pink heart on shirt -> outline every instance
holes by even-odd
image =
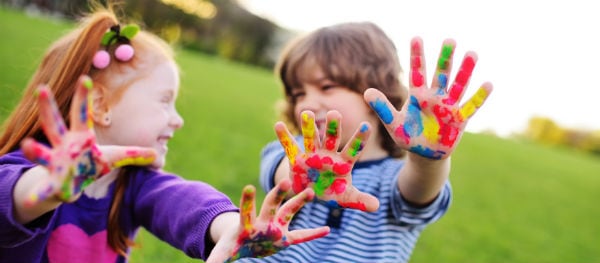
[[[65,224],[55,229],[51,234],[48,243],[47,249],[49,261],[51,263],[86,262],[115,262],[117,257],[117,253],[111,249],[107,242],[107,231],[104,230],[90,236],[85,233],[82,229],[72,224]]]

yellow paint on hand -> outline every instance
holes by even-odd
[[[304,143],[306,151],[307,152],[314,152],[316,151],[316,147],[314,143],[315,142],[316,132],[315,123],[314,118],[310,117],[307,113],[303,113],[301,117],[302,117],[302,128],[301,126],[303,136],[304,138]]]
[[[433,143],[437,143],[439,140],[439,134],[440,126],[435,116],[431,115],[424,115],[423,118],[423,134],[426,139],[430,142]]]
[[[292,141],[293,139],[286,132],[282,131],[278,131],[278,137],[280,142],[284,149],[289,160],[291,165],[295,165],[295,159],[299,151],[299,150],[296,144]]]
[[[466,120],[472,116],[479,107],[481,107],[484,102],[489,95],[488,91],[482,87],[480,87],[476,93],[462,106],[460,110],[460,114],[459,114],[463,121]]]

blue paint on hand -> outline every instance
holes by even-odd
[[[369,104],[374,111],[376,112],[379,117],[385,124],[389,124],[393,121],[393,117],[392,113],[388,107],[387,107],[386,103],[378,99],[377,99],[373,102],[369,102]]]

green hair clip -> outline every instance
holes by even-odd
[[[110,46],[116,43],[121,43],[115,50],[115,58],[120,61],[125,62],[131,60],[134,54],[133,48],[130,44],[130,41],[140,30],[139,26],[135,24],[130,24],[121,28],[121,25],[116,25],[110,28],[103,36],[100,44],[105,47],[105,50],[100,50],[94,55],[93,62],[93,67],[100,69],[106,68],[110,62],[110,55],[108,52]]]

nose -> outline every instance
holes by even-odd
[[[183,126],[184,122],[184,121],[180,114],[175,110],[173,113],[169,124],[176,129],[180,129]]]
[[[306,88],[304,98],[300,101],[298,101],[297,106],[300,111],[308,110],[312,111],[316,113],[323,109],[324,107],[322,94],[321,94],[314,89],[310,88]]]

